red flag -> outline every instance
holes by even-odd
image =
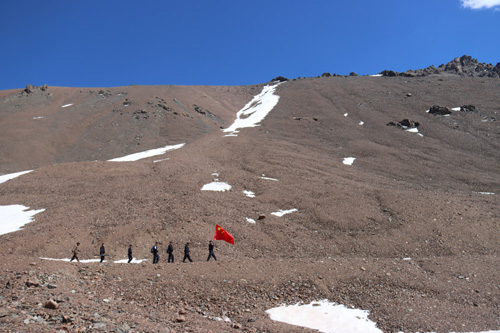
[[[234,240],[233,236],[218,225],[216,225],[214,240],[223,240],[229,243],[234,244]]]

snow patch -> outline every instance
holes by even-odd
[[[20,172],[8,174],[0,176],[0,183],[3,183],[7,181],[18,177],[25,174],[32,172],[34,170],[30,170],[26,171]]]
[[[359,125],[364,125],[364,123],[365,122],[361,121],[360,120]]]
[[[73,103],[69,104],[67,104],[62,106],[62,108],[65,108],[73,105]]]
[[[254,219],[246,217],[246,222],[250,223],[255,224],[256,222]]]
[[[376,323],[368,319],[369,311],[356,309],[350,309],[343,305],[323,300],[321,301],[303,305],[298,304],[287,306],[285,305],[267,310],[266,313],[269,314],[271,320],[282,322],[289,324],[317,330],[321,332],[339,332],[382,333],[382,331],[376,327]]]
[[[352,165],[354,161],[357,158],[351,157],[347,157],[343,159],[343,164],[350,165]]]
[[[347,111],[344,115],[346,118],[348,115]]]
[[[37,116],[39,117],[33,117],[34,120],[42,119],[45,117],[41,116]]]
[[[45,260],[58,261],[70,262],[70,258],[60,258],[62,259],[52,258],[40,257],[39,259]],[[78,262],[83,263],[87,263],[96,262],[100,262],[100,259],[83,259]],[[77,260],[75,258],[73,262],[77,262]],[[103,262],[107,262],[106,260]]]
[[[296,211],[299,211],[295,208],[287,210],[280,210],[277,212],[272,212],[271,214],[276,216],[281,217],[286,214],[292,213]]]
[[[268,114],[277,104],[279,100],[279,96],[274,94],[276,88],[280,83],[273,85],[266,85],[260,94],[256,96],[239,111],[237,112],[235,122],[230,126],[222,131],[229,134],[224,136],[237,136],[240,128],[257,127]]]
[[[1,235],[16,231],[21,230],[22,227],[31,222],[35,220],[33,216],[41,212],[45,211],[45,209],[33,210],[29,210],[29,207],[21,205],[8,205],[4,206],[0,206],[0,235]]]
[[[214,181],[214,182],[207,184],[204,185],[201,190],[204,191],[228,191],[231,189],[231,185],[228,184],[224,182],[220,182]]]
[[[133,258],[131,262],[129,263],[141,263],[148,260],[149,259],[139,259]],[[115,263],[128,263],[128,260],[130,259],[120,259],[122,260],[117,260],[113,262]]]
[[[41,257],[38,259],[46,260],[57,261],[70,262],[70,258],[55,258]],[[100,258],[96,259],[80,259],[79,263],[85,263],[100,262]],[[133,258],[131,262],[129,263],[134,263],[136,264],[141,263],[148,260],[149,259],[139,259]],[[128,263],[128,259],[123,259],[114,261],[112,262],[116,263]],[[108,260],[104,260],[103,262],[109,262]],[[76,259],[72,261],[77,263]]]
[[[274,178],[266,177],[265,174],[262,174],[260,178],[263,179],[267,180],[278,181],[278,179]]]
[[[248,197],[254,198],[255,197],[255,193],[251,191],[247,190],[243,190],[243,193]]]
[[[166,147],[154,149],[143,152],[136,153],[122,157],[109,160],[107,161],[114,162],[126,162],[135,161],[149,157],[154,156],[161,155],[169,151],[173,150],[178,149],[184,146],[184,142],[183,144],[164,146]]]

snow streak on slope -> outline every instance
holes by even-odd
[[[34,171],[32,170],[27,170],[29,171],[25,171],[14,173],[8,174],[0,176],[0,183],[3,183],[11,179],[13,179],[22,175]]]
[[[184,142],[182,144],[166,146],[162,148],[159,148],[133,154],[122,157],[109,160],[111,162],[125,162],[136,161],[145,158],[153,156],[161,155],[167,152],[168,151],[178,149],[184,146]]]
[[[231,126],[223,130],[223,132],[230,133],[224,136],[237,136],[240,128],[253,127],[259,126],[260,123],[277,104],[279,100],[279,96],[274,94],[276,87],[282,83],[278,83],[272,86],[268,85],[265,86],[260,94],[256,96],[239,111],[236,116],[236,119]]]

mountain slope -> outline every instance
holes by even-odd
[[[293,328],[269,321],[263,310],[275,305],[323,298],[370,310],[370,317],[385,331],[449,331],[494,329],[498,319],[498,245],[500,132],[497,120],[500,79],[447,76],[417,77],[326,77],[289,80],[275,87],[280,100],[258,127],[242,128],[237,136],[226,136],[222,129],[231,126],[237,111],[261,91],[264,85],[240,87],[128,87],[100,89],[46,87],[29,92],[1,91],[0,134],[3,140],[0,169],[4,173],[35,169],[30,173],[1,184],[0,205],[21,204],[34,209],[47,209],[21,231],[3,235],[0,247],[4,286],[9,280],[13,289],[2,289],[5,298],[18,293],[34,304],[51,295],[44,290],[23,290],[24,280],[53,272],[62,282],[55,296],[62,297],[77,290],[59,313],[74,318],[66,325],[83,329],[92,327],[87,311],[101,311],[102,298],[109,297],[120,311],[110,314],[107,329],[124,321],[122,312],[138,312],[134,322],[140,330],[181,329],[226,331],[231,324],[205,319],[225,315],[252,331],[285,331]],[[114,258],[124,258],[128,244],[133,244],[136,258],[150,258],[150,246],[158,240],[163,251],[171,239],[175,244],[178,261],[184,242],[190,241],[195,263],[167,265],[162,254],[160,266],[147,263],[122,269],[113,264],[78,266],[36,259],[40,257],[65,258],[76,241],[82,242],[82,257],[93,257],[103,241]],[[217,223],[234,235],[236,245],[218,244],[218,263],[205,263],[206,248]],[[178,143],[186,143],[182,148],[135,162],[105,162],[112,158]],[[474,105],[444,116],[425,112],[436,104],[450,108]],[[216,180],[231,185],[230,192],[202,191],[203,186]],[[388,123],[400,123],[405,119],[418,124],[418,134]],[[186,308],[188,321],[177,321],[177,308]],[[35,270],[28,263],[32,261],[39,270],[17,279],[15,272]],[[85,293],[99,291],[105,294],[87,297]],[[93,283],[82,276],[99,276]],[[351,166],[343,161],[349,157],[355,158]],[[243,191],[252,191],[256,197],[248,197]],[[290,212],[280,217],[274,214],[281,211]]]

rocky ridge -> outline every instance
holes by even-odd
[[[397,76],[406,77],[422,77],[432,75],[456,75],[472,77],[487,77],[496,78],[500,77],[500,62],[495,65],[482,63],[468,55],[463,55],[462,57],[456,58],[446,64],[440,64],[437,68],[432,65],[424,69],[410,70],[412,69],[402,72],[397,72],[390,70],[385,70],[380,73],[384,76],[393,77]]]

